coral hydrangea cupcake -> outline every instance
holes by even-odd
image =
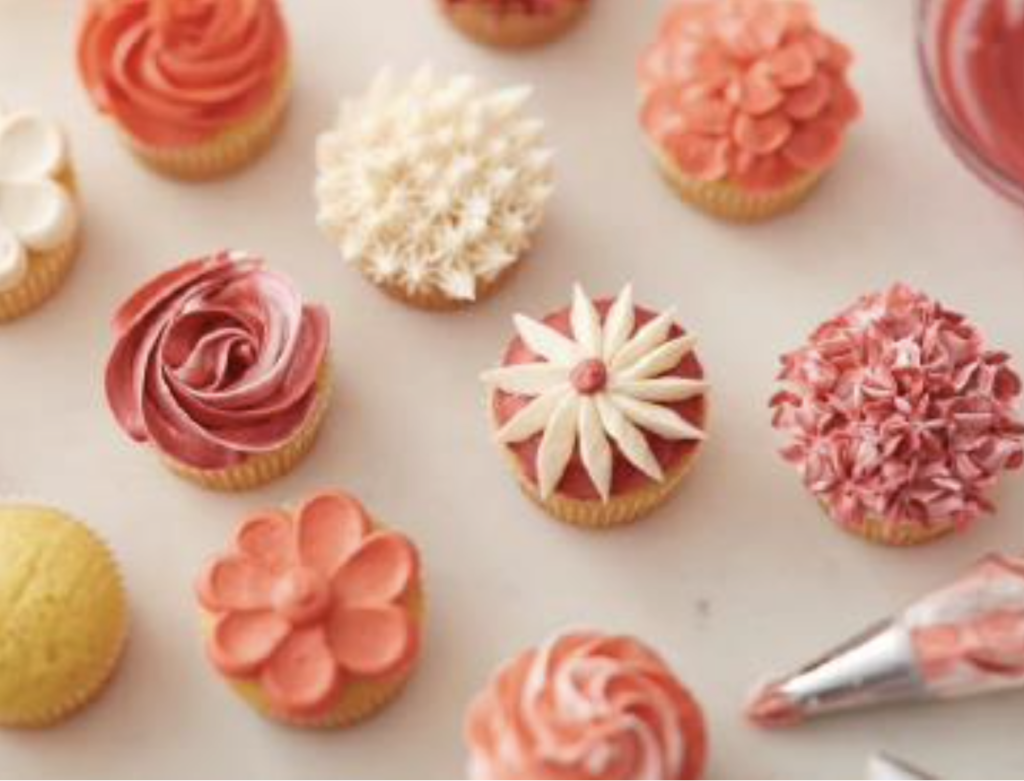
[[[657,314],[634,304],[631,286],[616,298],[593,301],[577,286],[572,305],[538,321],[520,315],[514,320],[518,334],[507,349],[500,367],[484,373],[497,440],[509,457],[523,490],[556,518],[587,527],[605,527],[634,521],[658,506],[676,489],[691,466],[706,435],[707,401],[703,368],[694,351],[695,339],[674,322],[674,311]]]
[[[291,89],[288,35],[277,0],[89,0],[79,39],[78,59],[81,76],[98,110],[110,118],[135,154],[157,171],[174,177],[199,180],[221,176],[241,168],[269,147],[282,123]]]
[[[294,513],[279,509],[254,515],[242,524],[229,551],[212,562],[197,584],[198,596],[208,629],[207,651],[212,664],[254,708],[268,716],[302,727],[342,727],[367,718],[394,698],[412,673],[419,653],[424,604],[417,549],[404,535],[381,529],[354,498],[336,491],[314,495]]]
[[[523,86],[487,92],[469,75],[443,79],[424,67],[410,80],[396,80],[388,71],[380,75],[366,96],[344,102],[334,127],[320,137],[317,156],[319,175],[316,188],[321,229],[339,248],[343,256],[384,291],[407,303],[427,309],[451,309],[478,301],[497,289],[528,250],[552,190],[552,155],[542,141],[543,123],[523,111],[531,90]]]
[[[469,37],[481,43],[502,48],[522,48],[546,43],[562,35],[575,26],[589,6],[589,0],[438,0],[439,5],[446,16],[456,28]]]
[[[114,318],[116,344],[106,370],[106,388],[109,404],[120,426],[133,440],[150,444],[176,473],[214,490],[243,490],[268,482],[293,468],[311,447],[328,407],[331,379],[328,363],[329,317],[322,307],[307,305],[289,279],[265,267],[263,261],[245,253],[225,252],[186,263],[153,279],[123,305]]]
[[[640,62],[641,124],[665,174],[684,199],[720,217],[742,220],[763,219],[789,209],[803,200],[839,157],[849,125],[861,114],[860,101],[847,80],[852,53],[841,43],[818,28],[812,7],[802,0],[679,0],[669,11],[655,40]]]
[[[773,398],[774,424],[788,439],[782,455],[797,467],[807,487],[843,528],[878,542],[894,545],[916,545],[969,526],[993,507],[989,494],[1002,473],[1024,464],[1024,429],[1017,411],[1022,385],[1005,352],[991,351],[980,331],[961,315],[907,286],[897,285],[885,292],[866,296],[815,331],[807,345],[783,357],[782,390]]]
[[[591,632],[566,633],[537,649],[529,650],[502,667],[470,707],[465,733],[469,748],[469,777],[476,779],[694,779],[702,777],[706,762],[707,732],[700,706],[659,655],[636,639]]]
[[[70,153],[63,132],[57,124],[37,114],[29,112],[6,112],[0,108],[0,323],[16,319],[36,309],[56,292],[71,268],[77,255],[80,220]]]
[[[58,510],[31,502],[0,501],[0,704],[0,727],[42,728],[67,718],[95,699],[107,685],[122,655],[128,628],[127,600],[119,569],[109,549],[84,525]]]

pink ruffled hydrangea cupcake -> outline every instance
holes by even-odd
[[[789,209],[803,200],[839,157],[848,127],[861,113],[860,103],[846,76],[853,59],[848,48],[819,28],[812,7],[802,0],[679,0],[666,15],[656,40],[642,57],[639,70],[642,126],[664,173],[685,200],[720,217],[741,220],[764,219]]]
[[[438,0],[441,10],[454,26],[469,38],[481,43],[502,48],[522,48],[543,44],[562,36],[578,22],[588,7],[590,0]]]
[[[1022,384],[1005,353],[989,349],[981,332],[964,317],[903,284],[882,293],[867,296],[816,330],[806,346],[783,357],[782,390],[773,398],[774,426],[788,438],[783,456],[797,467],[807,487],[842,527],[875,541],[893,545],[916,545],[969,526],[994,507],[989,495],[1003,473],[1024,464],[1024,427],[1017,413]]]

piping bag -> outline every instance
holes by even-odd
[[[757,690],[747,706],[747,716],[758,725],[770,728],[789,726],[820,715],[897,702],[952,699],[1024,687],[1024,558],[992,554],[979,562],[953,584],[927,595],[896,615],[872,627],[793,674],[770,683]]]

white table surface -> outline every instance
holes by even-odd
[[[710,722],[713,777],[860,777],[867,752],[883,746],[949,776],[1020,776],[1024,771],[1020,732],[1024,694],[975,702],[846,716],[777,735],[761,732],[743,722],[739,706],[754,680],[802,662],[992,550],[1024,549],[1024,480],[1015,475],[1000,490],[1000,512],[963,537],[911,552],[874,548],[833,529],[778,457],[766,407],[779,355],[856,295],[903,278],[973,315],[994,341],[1024,360],[1024,215],[982,189],[949,154],[926,115],[913,57],[910,0],[820,0],[823,17],[861,54],[855,75],[867,108],[840,167],[805,209],[761,227],[727,227],[688,210],[656,178],[634,120],[634,63],[664,4],[655,0],[601,0],[583,28],[549,49],[519,56],[500,55],[465,43],[424,0],[292,0],[286,3],[296,45],[298,82],[291,122],[268,158],[233,180],[203,187],[157,179],[134,163],[90,107],[74,73],[73,48],[79,4],[70,0],[0,0],[0,96],[9,106],[32,105],[64,119],[71,132],[86,201],[87,241],[80,265],[61,295],[37,315],[0,331],[0,491],[48,497],[87,519],[113,542],[126,570],[134,612],[133,637],[120,673],[102,701],[66,725],[39,734],[0,734],[0,774],[11,776],[350,777],[458,777],[463,771],[463,707],[499,661],[561,627],[588,625],[640,635],[662,651],[704,702]],[[426,315],[389,302],[343,264],[312,224],[313,138],[331,119],[338,96],[359,91],[385,62],[409,69],[428,58],[445,69],[467,69],[499,83],[529,81],[539,85],[534,108],[550,121],[550,138],[559,151],[558,190],[538,250],[502,295],[462,315]],[[177,260],[225,246],[257,249],[330,308],[339,393],[318,448],[295,474],[248,496],[218,496],[181,483],[120,433],[107,410],[102,387],[110,314],[127,293]],[[218,681],[202,655],[191,586],[203,560],[224,546],[241,514],[327,486],[345,486],[422,546],[432,607],[422,664],[406,695],[373,721],[344,733],[318,734],[281,729],[254,716]],[[525,501],[490,443],[477,375],[502,349],[517,309],[540,315],[563,304],[575,279],[601,294],[634,280],[640,300],[659,307],[678,304],[686,324],[702,336],[701,354],[715,385],[713,439],[682,493],[656,515],[632,528],[605,535],[584,533],[550,521]]]

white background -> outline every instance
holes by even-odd
[[[200,187],[161,180],[137,166],[90,107],[75,75],[73,46],[80,4],[71,0],[0,0],[0,97],[10,106],[33,106],[62,118],[72,136],[86,204],[86,249],[66,289],[39,314],[0,331],[0,491],[49,497],[92,522],[114,545],[125,568],[135,610],[132,641],[119,676],[102,701],[63,727],[35,734],[0,734],[0,774],[19,776],[459,776],[465,763],[460,727],[465,705],[500,660],[569,624],[636,633],[661,650],[705,703],[710,722],[713,776],[859,777],[867,752],[885,746],[945,775],[1018,776],[1024,772],[1020,730],[1024,694],[962,704],[902,708],[832,719],[786,733],[766,734],[745,724],[739,708],[753,681],[801,662],[955,573],[985,551],[1024,549],[1024,482],[1016,475],[999,491],[1000,511],[966,536],[911,552],[874,548],[833,528],[778,457],[767,409],[778,355],[859,294],[903,278],[971,314],[997,344],[1024,358],[1024,215],[987,192],[960,168],[932,128],[917,80],[909,0],[820,0],[822,15],[860,54],[855,73],[867,110],[837,171],[805,209],[761,227],[722,226],[682,206],[655,175],[635,125],[634,66],[664,4],[653,0],[601,0],[578,32],[545,50],[512,57],[477,48],[455,35],[426,0],[292,0],[285,5],[294,35],[298,81],[291,122],[270,156],[234,180]],[[385,62],[408,70],[428,58],[444,69],[468,69],[499,84],[530,81],[558,153],[558,191],[536,253],[502,295],[462,315],[426,315],[387,301],[341,261],[314,228],[312,149],[341,95],[359,92]],[[344,733],[318,734],[283,729],[258,719],[218,681],[202,656],[191,585],[205,558],[222,547],[242,514],[328,486],[348,487],[386,521],[409,532],[423,548],[431,607],[425,656],[408,693],[373,721]],[[319,446],[295,474],[249,496],[218,496],[182,483],[122,436],[107,410],[102,388],[111,312],[137,285],[181,259],[226,246],[258,250],[331,309],[338,395]],[[682,493],[651,520],[604,536],[550,522],[522,498],[490,441],[477,374],[495,359],[509,335],[512,312],[545,313],[564,304],[575,279],[604,295],[633,280],[641,303],[679,306],[685,323],[702,337],[701,353],[715,386],[713,439]]]

